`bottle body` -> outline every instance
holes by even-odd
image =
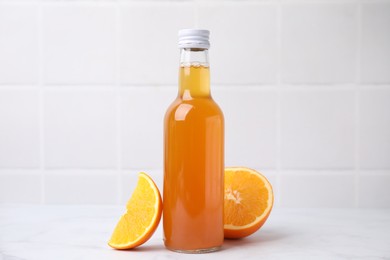
[[[224,164],[224,122],[223,113],[211,97],[209,87],[209,68],[205,66],[195,66],[191,65],[180,67],[179,92],[178,97],[167,110],[164,121],[164,207],[163,211],[164,241],[167,248],[175,251],[194,252],[205,252],[217,250],[223,242]]]

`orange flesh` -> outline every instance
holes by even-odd
[[[273,206],[273,194],[271,185],[265,177],[258,173],[250,169],[244,168],[225,168],[225,200],[224,209],[225,213],[224,217],[225,231],[225,238],[240,238],[251,234],[258,230],[265,222]]]
[[[110,246],[117,249],[129,249],[140,245],[147,241],[152,235],[157,227],[161,217],[162,205],[161,197],[157,187],[150,178],[145,174],[141,173],[135,190],[132,195],[127,204],[127,212],[122,215],[115,229],[109,242]]]

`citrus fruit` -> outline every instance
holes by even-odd
[[[126,213],[122,215],[114,230],[110,240],[109,240],[108,245],[116,249],[130,249],[138,246],[144,243],[152,236],[160,221],[162,210],[162,202],[160,193],[157,186],[147,174],[141,172],[138,177],[138,181],[135,189],[131,197],[127,203],[127,209]]]
[[[250,235],[256,231],[265,223],[271,211],[273,204],[273,194],[272,187],[268,180],[261,174],[252,169],[241,167],[225,168],[225,188],[224,211],[224,234],[225,238],[242,238]]]

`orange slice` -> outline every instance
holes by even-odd
[[[160,193],[157,186],[147,174],[140,172],[137,185],[131,197],[127,203],[127,209],[126,214],[122,215],[114,230],[110,240],[109,240],[108,245],[116,249],[129,249],[134,248],[146,242],[154,233],[160,221],[162,210],[162,202]]]
[[[268,180],[261,174],[251,169],[240,167],[233,168],[225,168],[225,189],[224,212],[224,234],[225,238],[240,238],[248,236],[257,231],[266,221],[271,211],[274,202],[272,187]]]

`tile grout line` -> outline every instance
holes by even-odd
[[[308,91],[313,90],[317,91],[338,90],[352,90],[356,88],[356,84],[339,84],[335,85],[329,84],[325,84],[321,85],[317,84],[288,84],[276,83],[274,84],[261,85],[251,84],[239,84],[235,85],[217,84],[212,85],[214,89],[235,90],[271,90],[278,86],[282,90],[299,90]],[[48,90],[56,89],[60,91],[73,90],[112,90],[112,85],[106,84],[102,85],[80,84],[67,84],[59,85],[52,84],[48,85],[42,85],[43,89]],[[170,85],[158,85],[154,84],[144,85],[128,85],[120,84],[121,89],[128,90],[137,89],[135,90],[154,88],[169,89],[176,88],[176,86]],[[41,89],[39,83],[35,85],[13,84],[0,84],[0,90],[26,90]],[[363,88],[390,89],[390,83],[375,84],[372,83],[359,86]]]
[[[355,206],[359,208],[360,202],[359,190],[360,188],[360,152],[359,154],[360,148],[360,118],[359,114],[360,112],[360,95],[359,88],[357,85],[355,92],[355,144]]]
[[[377,3],[388,3],[390,0],[345,0],[339,1],[341,0],[318,0],[314,1],[308,0],[281,0],[280,2],[284,3],[303,4],[322,4],[327,3],[334,4],[357,3],[355,2],[368,3],[372,2]],[[52,3],[58,3],[62,4],[67,2],[63,0],[35,0],[31,1],[27,0],[20,0],[16,1],[12,0],[0,0],[0,3],[5,4],[12,4],[19,5],[39,3],[45,2]],[[109,4],[113,2],[123,3],[128,5],[132,3],[136,3],[140,0],[132,0],[128,1],[122,0],[101,0],[97,3]],[[271,4],[275,2],[270,0],[246,0],[242,2],[249,3]],[[180,0],[162,0],[164,1],[156,0],[148,0],[144,2],[151,3],[157,3],[161,2],[166,3],[180,3]],[[224,1],[217,0],[207,1],[207,2],[214,3],[221,3],[221,2],[229,4],[234,4],[241,1],[233,0],[222,0]],[[78,0],[77,2],[84,4],[95,4],[97,0]]]
[[[361,3],[357,3],[357,21],[356,52],[356,74],[355,97],[355,155],[354,153],[355,161],[355,207],[360,207],[360,198],[359,194],[360,186],[360,114],[359,116],[360,110],[360,94],[361,72],[361,51],[362,17],[362,7]]]
[[[280,1],[277,5],[276,21],[277,29],[276,27],[277,33],[277,87],[276,92],[277,96],[276,101],[276,170],[276,182],[278,195],[276,197],[276,205],[280,207],[282,198],[281,195],[281,182],[282,184],[281,177],[281,142],[281,99],[282,91],[281,87],[282,83],[282,65],[281,67],[282,59],[282,16],[282,5]]]
[[[44,108],[45,93],[43,85],[44,79],[44,47],[44,7],[42,3],[39,6],[39,65],[39,108],[40,120],[39,124],[40,130],[40,162],[41,189],[41,204],[45,204],[46,200],[45,195],[46,188],[45,171],[45,155],[44,142],[45,138],[44,123],[44,117],[45,113]]]
[[[116,203],[119,204],[121,203],[121,196],[123,192],[122,189],[122,183],[123,181],[121,172],[122,160],[122,123],[121,121],[122,117],[121,108],[122,110],[121,89],[121,69],[120,71],[121,65],[121,52],[122,48],[120,39],[122,34],[121,20],[121,6],[117,1],[116,5],[115,26],[116,33],[115,43],[116,52],[115,50],[115,68],[116,72],[115,76],[116,94],[116,128],[117,163],[116,171],[117,173],[117,182]]]

